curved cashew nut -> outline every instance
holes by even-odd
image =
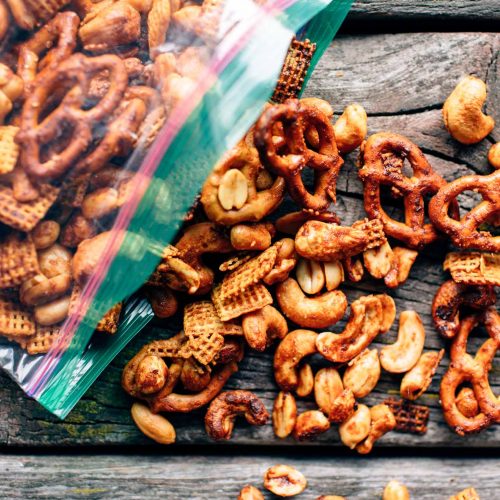
[[[437,352],[427,352],[421,355],[416,365],[411,370],[406,373],[401,382],[400,391],[402,397],[409,400],[415,400],[423,394],[431,384],[433,377],[444,354],[444,349]]]
[[[455,401],[457,407],[460,412],[467,418],[472,418],[479,414],[479,405],[474,393],[473,389],[469,387],[463,387],[458,394]]]
[[[275,400],[272,414],[274,434],[281,439],[288,437],[294,429],[297,417],[297,408],[294,396],[289,392],[280,391]]]
[[[320,410],[310,410],[303,413],[298,416],[293,431],[293,436],[295,439],[300,441],[310,439],[318,435],[327,431],[330,427],[330,422]]]
[[[311,365],[308,363],[304,363],[299,370],[299,383],[295,392],[300,397],[305,397],[309,396],[312,392],[314,388],[314,376]]]
[[[221,393],[210,404],[205,417],[205,427],[208,435],[215,440],[229,440],[233,431],[235,418],[239,415],[244,415],[248,423],[252,425],[262,425],[266,424],[269,418],[269,414],[261,400],[256,395],[251,392],[243,390],[235,390]]]
[[[346,420],[339,425],[339,435],[342,442],[351,449],[353,449],[368,436],[371,424],[371,418],[370,409],[365,405],[359,404],[353,414]]]
[[[384,489],[383,494],[382,500],[410,500],[410,495],[406,486],[397,481],[393,480],[388,483]]]
[[[377,349],[371,350],[367,349],[361,353],[349,362],[347,367],[344,373],[343,380],[344,387],[351,390],[355,398],[362,398],[370,394],[377,384],[380,378],[381,370]]]
[[[274,244],[278,250],[277,257],[273,268],[263,280],[265,284],[270,285],[285,281],[288,277],[290,272],[295,268],[297,261],[297,255],[295,251],[295,243],[293,239],[289,238],[285,238]]]
[[[389,431],[393,430],[396,426],[396,421],[393,414],[387,405],[383,404],[375,405],[370,409],[371,421],[369,435],[355,447],[359,454],[367,454],[371,452],[376,441]]]
[[[339,334],[328,332],[324,332],[318,335],[316,343],[319,352],[331,362],[342,363],[348,362],[362,352],[373,340],[376,336],[389,330],[395,317],[395,305],[393,299],[386,295],[370,295],[358,299],[351,304],[351,312],[350,317],[343,332]]]
[[[492,167],[496,169],[500,169],[500,142],[496,142],[498,143],[493,144],[489,150],[488,155],[488,160]]]
[[[238,224],[232,227],[230,233],[230,238],[232,246],[237,250],[242,251],[250,251],[265,250],[271,246],[272,240],[276,232],[273,224],[269,222],[252,225],[242,224]]]
[[[367,134],[367,116],[366,112],[362,106],[356,103],[347,106],[342,114],[334,125],[335,137],[339,151],[343,154],[349,153],[361,145]]]
[[[343,292],[337,290],[325,293],[316,297],[306,297],[295,279],[290,278],[276,286],[276,296],[281,309],[285,316],[298,325],[307,328],[324,328],[332,325],[338,322],[344,314],[347,307],[347,299]]]
[[[274,372],[276,381],[279,387],[285,391],[292,391],[296,390],[299,384],[299,376],[297,366],[303,358],[317,352],[316,343],[317,333],[309,330],[304,330],[298,329],[287,334],[277,347],[274,357]]]
[[[238,366],[236,362],[231,362],[213,373],[211,380],[205,389],[199,393],[191,395],[184,395],[173,393],[168,394],[164,397],[160,394],[151,401],[150,407],[154,413],[163,412],[174,412],[187,413],[206,405],[216,397],[220,392],[231,375],[238,371]]]
[[[353,413],[356,404],[353,393],[350,389],[345,389],[338,371],[334,368],[328,367],[319,370],[315,377],[314,389],[315,401],[322,412],[327,416],[329,421],[338,423],[343,422]]]
[[[160,415],[154,415],[146,405],[137,402],[133,404],[131,411],[131,415],[138,428],[148,437],[161,444],[171,444],[175,442],[176,436],[175,430],[171,423],[164,417]]]
[[[482,108],[485,102],[487,94],[487,88],[485,83],[477,77],[471,76],[467,76],[461,80],[446,100],[443,107],[443,116],[446,127],[451,135],[458,141],[464,144],[474,144],[479,142],[485,138],[494,128],[495,122],[493,118],[482,113]]]
[[[422,353],[425,340],[425,330],[418,314],[414,311],[403,311],[400,315],[398,337],[396,342],[381,349],[380,354],[380,363],[385,370],[391,373],[405,373],[414,367],[418,361]]]
[[[213,223],[207,222],[192,225],[186,230],[181,238],[175,246],[180,252],[181,259],[188,264],[200,274],[200,286],[195,294],[200,295],[207,293],[211,289],[214,278],[214,272],[207,266],[205,266],[202,260],[202,256],[207,253],[230,253],[233,249],[230,240],[223,232],[220,227]]]
[[[288,332],[288,327],[285,319],[278,310],[269,305],[257,311],[249,313],[243,316],[242,324],[243,332],[245,339],[251,348],[261,352],[265,350],[275,338],[283,339]]]

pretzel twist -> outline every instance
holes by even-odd
[[[441,382],[440,395],[444,416],[448,424],[460,435],[464,435],[478,432],[494,423],[500,423],[500,400],[493,392],[487,379],[496,353],[500,345],[500,316],[495,308],[491,307],[480,316],[469,316],[462,321],[459,333],[454,340],[450,351],[451,363]],[[478,413],[473,416],[466,416],[459,409],[457,405],[457,393],[460,386],[465,383],[470,383],[478,404]],[[472,330],[480,323],[484,323],[485,328],[488,333],[489,337],[481,346],[474,357],[467,353],[467,341]]]
[[[261,160],[268,169],[285,179],[290,196],[301,206],[308,211],[321,212],[327,209],[331,200],[335,202],[336,183],[343,161],[339,155],[333,127],[328,117],[316,107],[310,106],[295,99],[289,99],[285,103],[269,107],[262,115],[256,125],[255,134],[255,143],[259,152]],[[301,177],[301,171],[307,167],[315,171],[314,193],[308,192]],[[307,140],[308,134],[312,130],[316,130],[319,141],[316,147],[312,149]],[[282,140],[276,140],[276,131],[283,131]]]
[[[498,170],[487,176],[471,175],[460,178],[442,187],[430,202],[429,215],[434,225],[449,236],[455,245],[461,248],[468,249],[473,248],[490,252],[500,252],[500,236],[494,236],[488,232],[477,229],[480,225],[493,219],[500,214],[500,170]],[[466,191],[474,191],[481,194],[483,200],[459,220],[452,219],[449,215],[450,209],[456,202],[457,196]]]
[[[75,54],[59,64],[57,68],[40,74],[32,91],[26,100],[21,114],[21,129],[16,138],[21,147],[20,161],[29,175],[38,180],[47,180],[56,179],[65,173],[76,160],[86,151],[92,140],[92,125],[107,120],[120,103],[128,83],[128,77],[123,61],[116,55],[105,55],[93,58],[89,58],[81,54]],[[111,84],[109,89],[102,99],[90,109],[83,109],[92,77],[102,70],[108,70]],[[69,142],[62,151],[49,150],[48,158],[42,158],[42,149],[61,136],[62,131],[70,133]],[[57,107],[42,119],[43,112],[54,93],[62,88],[68,89]]]
[[[438,239],[439,234],[432,224],[425,224],[425,206],[424,195],[437,193],[439,189],[446,185],[446,181],[434,171],[421,150],[407,138],[397,134],[385,132],[372,135],[366,142],[364,149],[364,164],[358,173],[364,184],[364,203],[365,209],[370,218],[381,218],[386,234],[405,243],[410,247],[418,249],[433,242]],[[405,222],[397,221],[390,217],[382,207],[381,194],[381,185],[390,186],[404,196]],[[410,179],[403,174],[403,161],[387,161],[387,158],[395,159],[408,158],[414,174]],[[455,200],[449,207],[452,216],[458,216],[458,205]]]

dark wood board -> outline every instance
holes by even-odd
[[[304,474],[308,482],[306,490],[297,498],[308,500],[316,499],[320,495],[342,495],[350,500],[379,499],[387,482],[394,479],[406,485],[412,498],[420,500],[444,500],[468,487],[474,487],[482,499],[498,498],[500,479],[498,472],[500,461],[495,459],[476,459],[466,462],[455,458],[381,458],[377,460],[336,458],[321,456],[298,457],[288,455],[244,457],[191,456],[187,467],[185,456],[94,456],[54,455],[22,456],[13,455],[0,457],[0,493],[4,499],[84,499],[91,500],[125,498],[129,499],[164,498],[171,500],[203,500],[208,499],[235,500],[241,488],[249,483],[258,487],[267,499],[278,498],[263,489],[263,475],[268,467],[280,463],[294,466]]]
[[[487,111],[500,121],[498,49],[500,45],[500,35],[483,33],[418,33],[393,35],[343,36],[337,38],[322,60],[309,85],[308,94],[328,98],[339,113],[348,103],[356,101],[364,105],[369,115],[370,133],[387,129],[407,135],[421,146],[436,170],[448,179],[472,172],[490,172],[485,157],[490,144],[500,138],[498,130],[479,145],[468,147],[461,146],[452,140],[443,127],[440,111],[443,101],[463,74],[472,73],[486,79],[490,88]],[[167,335],[158,327],[137,338],[115,361],[64,422],[60,422],[32,401],[28,401],[19,389],[3,375],[0,381],[0,446],[107,445],[144,445],[152,443],[140,434],[131,421],[129,414],[131,399],[124,394],[119,385],[120,373],[125,363],[147,339]],[[426,348],[437,349],[444,345],[432,328],[429,312],[433,295],[445,276],[441,269],[444,247],[423,252],[420,256],[407,283],[392,293],[400,310],[414,309],[422,316],[427,332]],[[431,421],[428,433],[422,437],[404,434],[390,433],[380,441],[380,447],[471,447],[498,447],[500,443],[500,430],[498,426],[475,436],[460,438],[451,432],[442,419],[437,393],[439,379],[449,362],[445,359],[429,392],[420,400],[431,407]],[[240,368],[240,372],[229,381],[228,388],[239,387],[255,391],[270,409],[277,390],[273,380],[271,354],[260,355],[249,353]],[[346,225],[364,216],[361,198],[361,185],[356,176],[356,154],[348,157],[339,182],[339,198],[336,210]],[[203,428],[203,411],[188,416],[174,415],[171,420],[177,428],[179,444],[210,444]],[[238,422],[233,439],[228,445],[293,445],[293,440],[278,441],[274,438],[271,427],[254,428]],[[370,405],[398,392],[399,378],[384,374],[378,387],[367,400]],[[345,286],[350,301],[361,294],[384,289],[376,281],[364,281],[359,286]],[[336,429],[332,429],[317,440],[304,446],[324,445],[339,446]],[[396,324],[390,333],[380,338],[375,345],[392,342],[396,335]],[[500,381],[497,368],[491,377],[498,392]],[[471,206],[471,197],[462,200],[463,206]],[[312,407],[312,401],[306,401],[301,408]],[[171,321],[171,332],[180,327]],[[340,332],[342,323],[333,328]]]

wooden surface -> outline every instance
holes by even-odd
[[[190,457],[188,467],[185,457],[139,456],[52,456],[13,456],[0,456],[0,493],[3,498],[16,499],[36,498],[51,499],[141,499],[196,500],[200,499],[223,500],[236,500],[239,490],[248,483],[257,486],[264,494],[263,475],[268,467],[280,463],[294,466],[306,476],[308,487],[298,498],[302,500],[314,500],[320,495],[334,494],[344,496],[350,500],[380,499],[386,483],[394,478],[408,487],[412,499],[425,500],[445,500],[467,487],[473,486],[482,499],[497,499],[500,486],[499,461],[492,459],[475,459],[468,462],[451,458],[381,458],[377,460],[335,458],[312,455],[300,458],[283,455],[246,457]],[[265,499],[277,498],[266,492]]]
[[[328,99],[339,113],[346,104],[356,101],[364,105],[369,115],[369,132],[392,130],[406,135],[422,147],[435,169],[448,180],[472,172],[490,172],[486,160],[487,149],[494,139],[500,140],[500,127],[486,140],[477,146],[464,147],[453,141],[443,127],[440,110],[444,100],[462,75],[472,73],[486,80],[491,89],[486,110],[500,122],[499,74],[498,55],[500,35],[489,33],[418,33],[408,34],[356,36],[340,36],[333,44],[323,58],[310,83],[307,94]],[[0,446],[113,445],[152,445],[134,426],[129,415],[131,400],[124,394],[119,385],[120,373],[125,363],[148,339],[166,337],[166,331],[158,324],[154,329],[141,335],[125,350],[91,389],[65,422],[60,422],[32,401],[27,400],[20,390],[3,375],[0,379]],[[438,246],[420,255],[407,283],[392,293],[399,311],[414,309],[422,316],[427,332],[426,348],[439,350],[444,344],[432,327],[429,313],[433,295],[445,276],[440,267],[446,248]],[[445,357],[429,392],[419,401],[431,407],[431,421],[426,436],[390,433],[379,442],[379,447],[498,447],[500,443],[500,427],[492,428],[478,435],[460,438],[450,431],[443,421],[437,395],[439,379],[449,362]],[[229,381],[227,388],[241,387],[256,392],[270,410],[277,391],[272,375],[272,354],[249,353],[240,368],[240,372]],[[356,175],[356,154],[348,156],[339,181],[337,212],[347,225],[364,216],[361,185]],[[171,419],[177,429],[179,444],[211,444],[203,429],[203,411],[187,416],[174,414]],[[246,444],[257,445],[295,445],[293,440],[280,441],[275,439],[270,425],[261,428],[251,427],[238,421],[232,441],[227,446]],[[370,405],[398,392],[400,378],[384,373],[376,390],[366,400]],[[375,281],[367,280],[355,287],[351,285],[344,286],[350,301],[361,294],[384,289]],[[339,445],[336,429],[332,429],[314,442],[302,445]],[[396,335],[396,323],[390,333],[378,339],[375,345],[393,342]],[[498,358],[491,379],[498,394],[500,384]],[[169,331],[179,331],[180,323],[174,320],[167,323]],[[302,409],[313,406],[311,399],[300,403]],[[471,205],[471,197],[461,199],[463,206]],[[341,331],[342,323],[334,326],[333,331]]]

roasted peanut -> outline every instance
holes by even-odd
[[[292,391],[296,390],[299,384],[299,375],[297,367],[303,358],[316,352],[316,343],[317,333],[307,330],[296,330],[287,334],[279,344],[274,356],[274,370],[276,382],[281,389],[285,391]]]
[[[440,362],[444,354],[444,348],[438,352],[427,352],[422,354],[414,367],[406,373],[401,382],[400,391],[402,397],[410,400],[414,400],[421,396],[426,391],[430,384]]]
[[[49,279],[42,274],[38,274],[33,277],[22,284],[20,288],[20,299],[22,303],[28,306],[38,306],[52,302],[67,293],[71,285],[71,276],[68,274],[61,274]]]
[[[397,481],[393,480],[388,483],[384,489],[382,500],[410,500],[410,495],[407,488],[402,484]]]
[[[370,430],[371,418],[370,409],[365,405],[359,404],[357,408],[349,418],[340,424],[339,429],[339,435],[342,442],[351,449],[353,449],[368,436]]]
[[[47,303],[34,307],[34,317],[36,322],[43,326],[50,326],[62,322],[67,317],[70,303],[70,296],[64,296]]]
[[[351,390],[355,398],[361,398],[365,397],[372,392],[379,380],[381,372],[381,369],[377,349],[371,350],[367,349],[351,360],[344,373],[343,380],[344,387]]]
[[[44,220],[39,223],[35,227],[31,233],[33,242],[37,250],[45,249],[51,247],[57,240],[59,236],[60,232],[60,225],[56,221],[50,220]]]
[[[164,386],[167,380],[168,373],[168,369],[163,359],[156,355],[148,355],[143,358],[139,364],[135,376],[135,381],[137,386],[141,393],[146,395],[155,393],[161,390]]]
[[[491,165],[496,169],[500,169],[500,142],[496,142],[498,143],[493,144],[489,150],[488,155],[488,160]]]
[[[326,416],[321,411],[315,410],[311,410],[303,413],[298,416],[293,430],[293,435],[295,439],[300,441],[310,439],[327,431],[330,427],[330,423]]]
[[[281,339],[285,337],[288,332],[288,327],[285,319],[278,310],[269,305],[257,311],[244,315],[242,322],[243,333],[247,342],[251,348],[263,352],[272,342],[276,338]]]
[[[355,447],[359,454],[369,454],[373,448],[375,442],[386,433],[394,429],[396,425],[395,417],[387,405],[383,404],[379,404],[370,409],[371,420],[370,429],[367,437]]]
[[[266,472],[264,478],[264,487],[275,495],[282,497],[289,497],[297,495],[303,492],[308,484],[303,474],[293,467],[280,464],[269,468]]]
[[[464,144],[474,144],[479,142],[485,138],[494,128],[495,122],[492,117],[483,114],[482,108],[486,100],[487,94],[486,84],[478,78],[473,76],[467,76],[460,81],[446,100],[443,107],[443,116],[445,125],[451,135],[458,141]]]
[[[370,274],[372,276],[377,279],[384,278],[390,271],[393,265],[394,254],[388,242],[385,242],[382,246],[367,250],[363,254],[364,266]]]
[[[449,500],[480,500],[480,498],[478,494],[474,488],[470,487],[469,487],[450,497],[449,496]]]
[[[288,437],[294,429],[297,417],[297,408],[294,396],[289,392],[280,391],[280,392],[275,400],[272,414],[273,420],[273,428],[276,436],[282,439]]]
[[[304,363],[299,370],[299,382],[296,392],[297,396],[302,397],[307,397],[313,391],[314,387],[314,375],[311,367],[309,363]]]
[[[218,198],[220,203],[225,210],[240,209],[244,206],[248,198],[248,183],[246,178],[240,170],[236,169],[229,169],[222,177],[218,190]]]
[[[119,194],[117,189],[110,187],[104,187],[94,191],[86,196],[82,202],[81,210],[84,217],[91,220],[99,219],[110,214],[119,207]]]
[[[421,319],[415,311],[405,311],[400,314],[398,337],[396,342],[381,349],[380,354],[380,363],[385,370],[392,373],[403,373],[408,371],[415,366],[419,359],[423,349],[425,340],[425,331]]]
[[[340,291],[331,291],[315,297],[306,297],[302,291],[298,283],[293,278],[288,278],[285,282],[279,283],[276,289],[276,294],[278,302],[284,314],[292,321],[298,325],[307,328],[324,328],[334,324],[341,319],[347,307],[347,300],[345,295]]]
[[[314,387],[314,394],[316,403],[322,412],[327,416],[329,421],[338,423],[346,420],[354,412],[355,404],[355,400],[352,391],[344,388],[342,381],[338,372],[335,368],[330,367],[320,369],[315,376]]]
[[[306,259],[299,259],[297,266],[296,273],[297,281],[304,292],[308,294],[315,294],[321,291],[325,284],[325,277],[320,263]]]
[[[367,134],[367,116],[366,112],[362,106],[358,104],[351,104],[346,107],[343,113],[336,122],[334,126],[335,137],[339,151],[344,154],[352,151],[361,145]]]
[[[148,437],[161,444],[171,444],[175,442],[176,436],[175,430],[171,423],[167,419],[160,415],[153,414],[149,408],[143,404],[137,402],[133,404],[131,412],[132,417],[138,428]]]
[[[67,249],[58,244],[54,244],[48,248],[38,251],[38,258],[40,269],[43,275],[50,279],[60,275],[71,275],[71,265],[72,255]]]
[[[264,496],[262,494],[256,487],[250,485],[246,485],[240,492],[238,498],[238,500],[264,500]]]
[[[458,394],[456,398],[456,404],[458,409],[465,417],[470,418],[476,416],[479,412],[479,407],[478,402],[475,396],[473,389],[469,387],[463,387]]]
[[[239,224],[232,227],[230,233],[231,244],[236,250],[245,251],[264,250],[270,247],[272,242],[272,238],[275,234],[275,230],[272,223],[261,223],[253,225]]]

